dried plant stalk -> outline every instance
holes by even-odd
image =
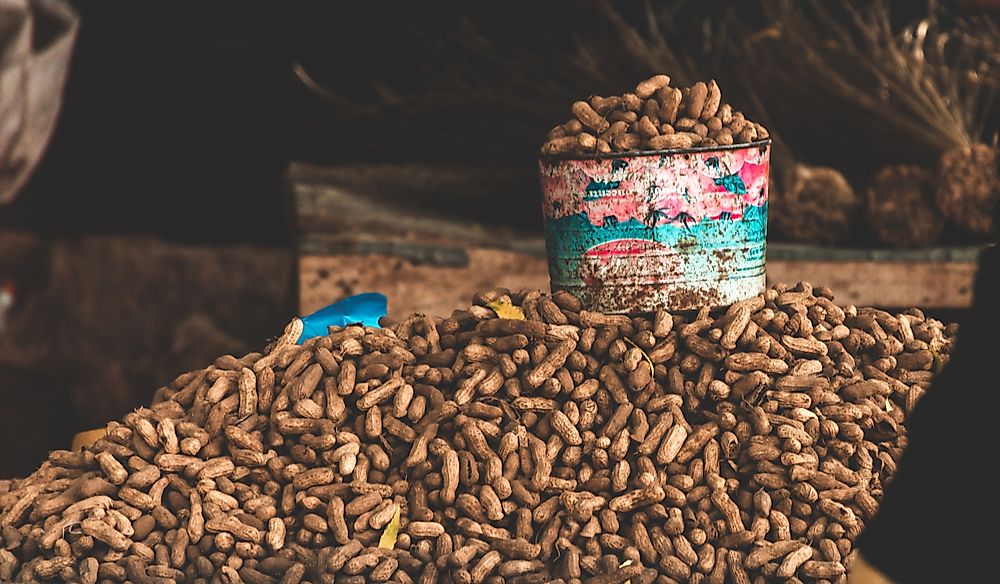
[[[752,93],[785,116],[782,121],[769,123],[779,136],[782,127],[796,127],[796,142],[805,150],[822,143],[826,153],[851,153],[841,161],[860,174],[879,170],[887,162],[919,163],[927,167],[940,160],[936,181],[938,211],[971,233],[984,234],[992,228],[989,219],[1000,185],[995,168],[995,151],[981,143],[1000,80],[1000,41],[996,24],[987,19],[955,20],[933,8],[926,18],[895,33],[891,25],[888,0],[879,0],[865,4],[844,0],[832,7],[816,0],[804,3],[787,0],[768,0],[763,5],[773,24],[765,30],[743,35],[742,49],[754,69],[763,75],[748,78]],[[909,190],[880,188],[869,193],[868,213],[891,209],[912,210],[914,222],[927,223],[916,238],[922,243],[932,243],[942,229],[928,221],[910,203],[918,200]],[[891,227],[900,217],[869,217],[869,223]],[[913,238],[889,238],[894,245]],[[803,110],[801,103],[811,104],[811,110]],[[873,200],[897,196],[900,200]]]

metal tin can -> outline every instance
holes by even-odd
[[[547,254],[552,290],[565,290],[579,296],[588,309],[608,313],[634,313],[727,305],[760,294],[765,288],[765,260],[770,140],[720,147],[600,155],[586,158],[542,158],[539,163],[543,200]]]

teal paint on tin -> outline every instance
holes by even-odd
[[[721,307],[763,292],[770,143],[766,142],[718,148],[600,156],[586,159],[542,159],[539,164],[544,199],[545,233],[552,290],[566,290],[579,296],[589,309],[610,313],[639,313],[660,309],[687,310],[706,305]]]

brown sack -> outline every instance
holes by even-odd
[[[51,136],[61,104],[63,87],[79,22],[77,15],[64,0],[0,0],[0,205],[12,201],[39,161]]]

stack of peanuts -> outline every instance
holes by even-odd
[[[495,289],[477,295],[474,304],[443,319],[416,314],[388,328],[345,327],[297,345],[303,327],[297,318],[265,353],[221,357],[205,369],[183,374],[156,392],[154,403],[107,425],[107,436],[81,452],[55,451],[26,479],[0,482],[0,580],[34,581],[166,583],[173,582],[272,584],[393,582],[646,584],[653,583],[843,582],[857,553],[852,544],[877,507],[906,444],[905,420],[948,355],[954,330],[912,308],[899,314],[834,303],[830,290],[803,285],[779,286],[726,308],[686,314],[608,315],[588,311],[571,294]]]
[[[761,125],[746,119],[743,114],[722,101],[721,91],[716,81],[698,82],[689,88],[671,87],[669,76],[657,75],[637,84],[634,92],[612,97],[592,96],[588,101],[577,101],[571,107],[574,119],[551,129],[541,150],[543,155],[591,155],[615,152],[646,151],[724,146],[747,143],[768,138],[770,133]]]

